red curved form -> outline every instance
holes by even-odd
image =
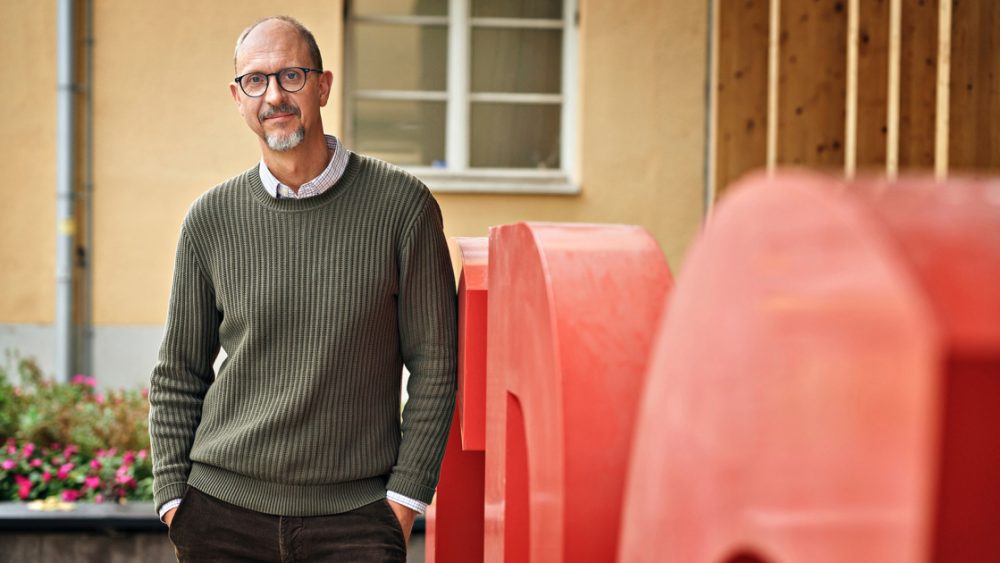
[[[455,414],[444,457],[435,501],[426,513],[425,558],[428,563],[474,563],[483,559],[483,527],[485,410],[488,238],[456,238],[462,258],[462,268],[458,285],[459,323],[458,339],[459,381]]]
[[[730,561],[977,561],[1000,560],[1000,444],[996,438],[1000,415],[1000,188],[985,182],[863,181],[846,184],[824,177],[793,172],[770,179],[756,176],[731,192],[689,255],[656,343],[636,432],[625,503],[619,561],[725,562]]]
[[[520,224],[497,227],[490,232],[488,305],[485,560],[522,563],[603,562],[615,558],[623,482],[635,414],[653,335],[672,280],[661,251],[647,232],[638,227],[603,225]]]

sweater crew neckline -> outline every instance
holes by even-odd
[[[340,179],[332,186],[321,194],[311,197],[300,199],[283,198],[279,199],[273,197],[266,189],[260,179],[258,165],[255,165],[244,174],[254,199],[261,206],[271,211],[280,212],[296,212],[307,211],[320,208],[332,202],[352,187],[360,165],[360,157],[355,153],[349,151],[349,160],[346,168]]]

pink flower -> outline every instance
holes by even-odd
[[[40,467],[43,463],[42,459],[39,458],[35,458],[30,461],[29,465],[34,468],[36,468]]]
[[[136,458],[135,454],[131,451],[127,451],[123,456],[122,462],[126,466],[130,465],[134,462]]]
[[[75,445],[68,445],[63,451],[63,456],[68,459],[69,457],[78,452],[79,448]]]
[[[81,495],[80,491],[70,490],[64,490],[62,493],[62,500],[66,502],[75,502]]]
[[[78,385],[85,385],[91,387],[96,387],[96,379],[92,377],[80,374],[77,374],[71,378],[71,383]]]
[[[15,475],[14,478],[18,486],[18,495],[21,500],[27,500],[30,495],[31,490],[33,485],[29,479],[23,476],[19,475]]]
[[[66,479],[69,473],[75,466],[71,463],[66,463],[61,465],[59,469],[57,474],[57,478],[61,480]]]
[[[146,449],[141,449],[138,453],[137,455],[138,459],[145,461],[148,457],[148,453]]]
[[[99,470],[103,467],[101,463],[96,459],[92,459],[90,463],[90,467],[95,470]]]
[[[103,395],[101,393],[97,393],[94,397],[94,400],[97,404],[102,405],[105,403],[105,399]]]
[[[0,463],[0,467],[4,470],[8,470],[12,469],[16,466],[16,462],[11,459],[7,459]]]
[[[41,479],[43,483],[47,483],[51,480],[52,476],[51,472],[47,470],[44,470],[42,474]]]
[[[97,476],[89,476],[85,478],[84,483],[85,488],[94,489],[100,488],[101,483],[101,479]]]
[[[97,503],[103,503],[104,499],[103,495],[101,494],[96,494],[94,498],[94,502]]]
[[[144,399],[148,399],[149,393],[149,389],[147,388],[143,388],[141,391],[142,396]]]
[[[25,444],[22,451],[22,455],[26,458],[31,456],[34,451],[36,447],[34,444],[29,442],[29,443]]]
[[[13,445],[11,445],[11,442],[8,442],[7,451],[8,455],[16,455],[17,453],[17,448]]]

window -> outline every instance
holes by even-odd
[[[350,0],[347,4],[345,107],[345,137],[349,147],[407,168],[437,191],[472,191],[546,193],[577,193],[574,169],[576,50],[576,0]]]

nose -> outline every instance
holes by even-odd
[[[283,102],[285,91],[279,86],[277,75],[272,75],[267,77],[268,83],[264,93],[264,99],[269,105],[274,106],[281,104]]]

